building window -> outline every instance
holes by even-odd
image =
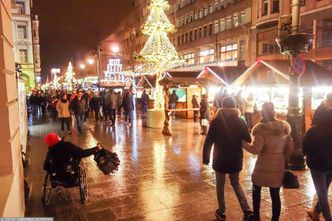
[[[190,31],[189,34],[189,41],[193,41],[193,31]]]
[[[237,13],[233,15],[233,21],[234,27],[238,27],[239,25],[239,21],[238,14]]]
[[[221,50],[221,55],[220,57],[221,61],[233,61],[237,60],[238,56],[237,49],[237,44],[229,44],[231,45],[226,45],[221,47],[220,52]]]
[[[268,0],[262,0],[262,7],[263,5],[262,10],[262,16],[266,16],[268,13]]]
[[[215,0],[215,10],[219,10],[220,8],[220,1],[219,0]]]
[[[180,45],[181,43],[181,37],[179,36],[177,36],[177,44]]]
[[[200,9],[199,12],[199,17],[200,19],[203,18],[203,9]]]
[[[219,21],[217,21],[219,20],[215,21],[214,26],[214,32],[215,34],[219,32]]]
[[[211,15],[214,11],[214,9],[213,4],[210,4],[209,7],[209,12]]]
[[[21,49],[19,50],[20,62],[24,64],[27,63],[28,63],[28,51],[25,49]]]
[[[18,36],[16,36],[20,39],[26,39],[27,37],[27,27],[23,25],[18,25],[17,28],[17,32]]]
[[[195,65],[195,54],[193,53],[188,53],[190,54],[185,54],[184,57],[185,62],[184,65],[187,66],[191,66]]]
[[[269,55],[276,54],[280,53],[279,48],[277,44],[273,42],[263,42],[259,44],[259,55]]]
[[[224,31],[225,29],[225,19],[221,19],[220,22],[220,32]]]
[[[209,24],[209,35],[212,35],[213,33],[213,24],[211,24],[213,23]]]
[[[240,47],[239,52],[240,50],[239,58],[240,60],[244,60],[245,59],[246,51],[246,44],[245,40],[241,40],[240,43]]]
[[[279,13],[279,0],[272,0],[272,13]]]
[[[194,40],[198,39],[198,30],[196,28],[194,31]]]
[[[185,36],[186,35],[182,34],[181,38],[182,42],[181,40],[182,44],[185,43]]]
[[[323,19],[318,21],[318,26],[317,39],[317,43],[318,47],[327,47],[332,46],[332,37],[331,39],[332,33],[332,20],[327,19]]]
[[[204,16],[207,16],[208,14],[208,6],[205,6],[204,9]]]
[[[227,30],[231,29],[232,25],[231,16],[229,16],[228,18],[227,16],[226,28]]]
[[[242,25],[246,23],[246,12],[244,11],[243,10],[240,14],[240,24]]]
[[[201,26],[199,29],[198,38],[202,38],[202,36],[203,32]]]
[[[25,14],[25,6],[24,2],[18,1],[16,1],[15,6],[16,4],[17,13],[20,14]]]
[[[189,34],[187,33],[185,33],[185,42],[188,42],[189,40]]]
[[[200,65],[205,64],[213,63],[215,60],[215,53],[214,49],[210,49],[206,50],[200,51],[200,59],[199,61]]]
[[[203,35],[205,38],[208,34],[208,27],[206,26],[204,26],[204,31]]]
[[[199,16],[199,12],[196,10],[194,13],[194,19],[197,20],[198,20]]]

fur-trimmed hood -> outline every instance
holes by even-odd
[[[235,108],[219,108],[216,117],[221,117],[225,116],[226,117],[237,118],[241,116],[241,113],[239,109]]]
[[[278,120],[277,121],[265,123],[260,123],[255,126],[252,133],[253,135],[257,134],[261,134],[264,136],[286,136],[290,134],[291,133],[291,129],[290,125],[286,121]]]

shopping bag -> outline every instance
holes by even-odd
[[[204,126],[208,126],[208,120],[205,118],[201,120],[201,125]]]
[[[300,187],[299,183],[298,178],[295,174],[290,171],[285,171],[283,181],[283,188],[290,189],[298,189]]]
[[[118,170],[118,166],[120,165],[120,161],[117,154],[114,152],[112,152],[103,148],[96,153],[94,159],[96,162],[98,167],[105,175],[109,175],[109,174],[114,172],[114,171]]]

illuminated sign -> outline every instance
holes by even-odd
[[[120,82],[124,83],[125,81],[125,77],[122,70],[122,65],[120,59],[110,59],[109,62],[108,66],[107,64],[107,69],[108,70],[104,71],[104,81],[115,82]]]

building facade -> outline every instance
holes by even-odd
[[[287,18],[291,11],[291,4],[292,0],[260,0],[256,1],[252,0],[252,20],[253,24],[252,29],[253,30],[252,41],[253,48],[251,56],[252,58],[265,59],[286,59],[281,54],[278,46],[275,40],[278,36],[278,21],[281,17],[287,24],[287,19],[290,23],[291,18]],[[300,32],[310,33],[313,34],[313,45],[311,50],[307,53],[301,55],[302,57],[316,61],[327,68],[332,69],[332,55],[331,51],[332,47],[332,0],[301,0],[300,27]]]
[[[1,125],[0,130],[1,135],[0,142],[0,181],[1,185],[0,192],[0,217],[23,217],[25,212],[24,197],[23,170],[22,165],[20,139],[19,118],[19,110],[17,86],[17,81],[15,71],[15,63],[13,50],[14,46],[13,31],[12,23],[13,21],[11,12],[12,2],[7,0],[0,0],[0,33],[2,37],[0,40],[0,68],[1,72],[0,77],[0,111],[1,115],[0,120]]]
[[[34,68],[36,81],[37,84],[40,83],[41,77],[41,64],[40,49],[39,30],[39,22],[38,15],[35,15],[32,20],[32,31],[33,49]]]
[[[16,64],[20,65],[22,73],[22,77],[26,80],[26,87],[31,89],[36,87],[34,52],[34,46],[32,29],[31,8],[31,4],[30,0],[12,0],[13,29],[15,62]]]

